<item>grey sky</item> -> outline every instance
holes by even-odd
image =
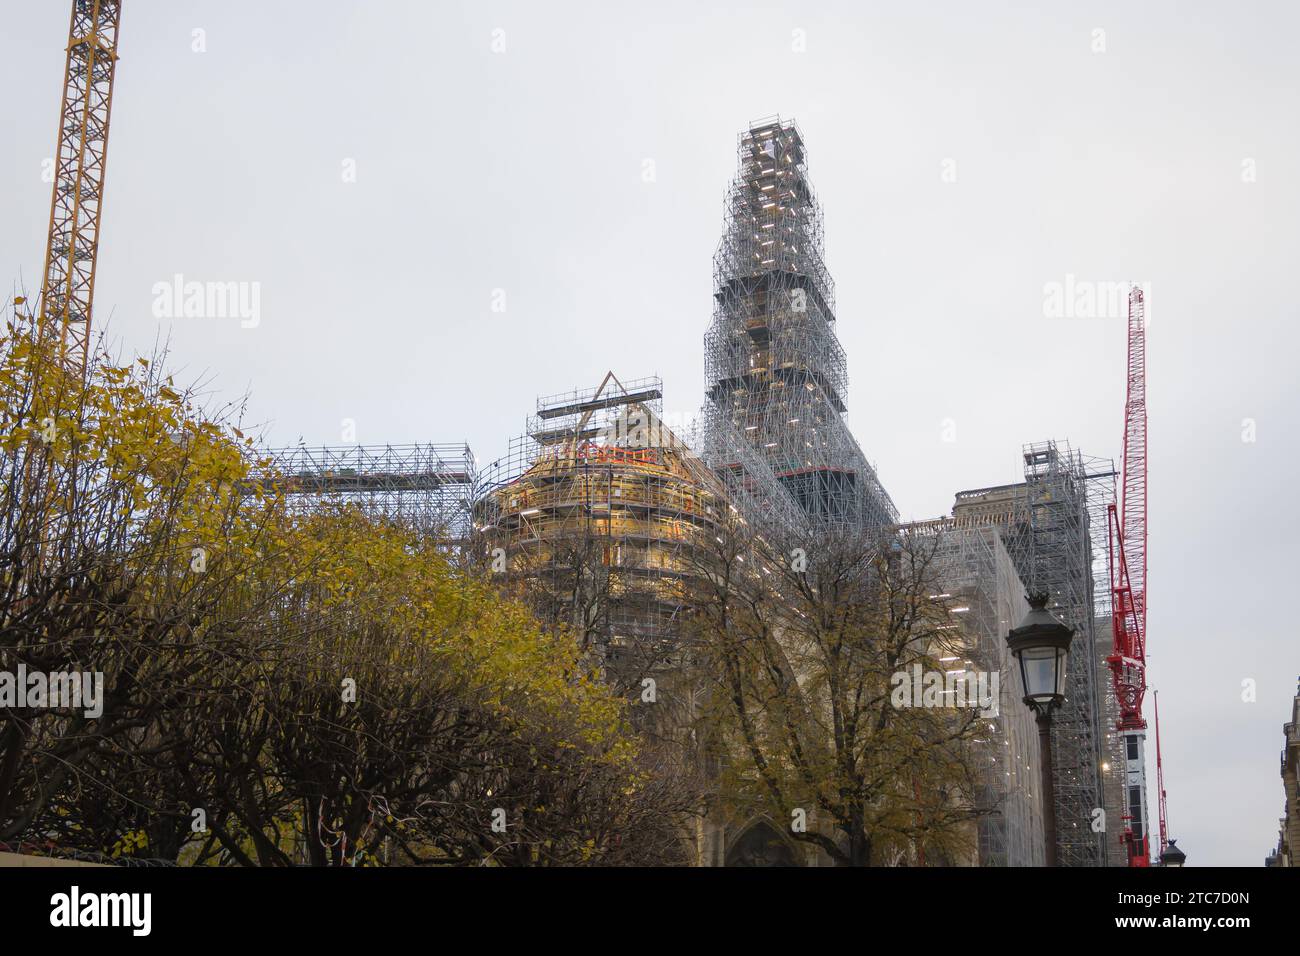
[[[1044,284],[1066,280],[1150,283],[1150,681],[1160,689],[1171,827],[1194,864],[1258,864],[1275,842],[1283,802],[1277,759],[1300,664],[1289,605],[1296,575],[1297,269],[1300,8],[1288,3],[609,4],[126,0],[114,108],[95,315],[124,350],[147,352],[165,334],[182,379],[208,374],[222,397],[251,391],[251,415],[276,443],[340,444],[342,419],[355,419],[359,442],[469,441],[483,463],[500,455],[539,395],[595,383],[608,367],[625,377],[662,374],[667,412],[689,413],[703,398],[702,338],[711,312],[711,260],[740,128],[777,111],[803,127],[812,182],[827,210],[827,262],[838,284],[838,331],[850,361],[849,423],[905,518],[947,513],[954,490],[1018,480],[1021,443],[1055,436],[1093,455],[1119,455],[1124,391],[1124,321],[1044,317]],[[0,269],[37,291],[49,200],[40,165],[53,151],[68,5],[0,0]],[[187,280],[260,282],[260,325],[242,329],[239,319],[154,319],[152,286],[180,272]],[[506,312],[491,311],[493,289],[506,290]],[[1257,702],[1242,702],[1244,679],[1257,681]],[[1258,441],[1243,442],[1243,419],[1254,420]],[[193,52],[195,28],[205,31],[206,53]]]

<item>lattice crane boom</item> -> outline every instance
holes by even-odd
[[[1108,529],[1112,607],[1113,649],[1108,661],[1120,714],[1117,728],[1124,741],[1124,788],[1125,826],[1122,838],[1131,866],[1148,866],[1150,861],[1145,763],[1145,734],[1147,725],[1142,712],[1146,686],[1147,418],[1145,388],[1145,304],[1142,290],[1134,286],[1129,295],[1126,398],[1122,480],[1120,502],[1108,508]]]
[[[1127,363],[1127,389],[1125,411],[1125,430],[1121,508],[1123,521],[1124,554],[1134,610],[1138,621],[1138,638],[1140,646],[1146,634],[1145,596],[1147,533],[1147,426],[1146,394],[1145,301],[1141,289],[1135,288],[1130,291],[1129,309]]]
[[[88,356],[106,161],[122,0],[73,0],[65,69],[65,73],[38,328],[40,336],[57,335],[61,357],[75,370],[84,371]]]

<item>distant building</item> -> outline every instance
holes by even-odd
[[[1285,800],[1283,816],[1280,821],[1278,846],[1266,859],[1266,866],[1291,867],[1298,865],[1297,854],[1300,843],[1300,682],[1298,682],[1297,693],[1292,702],[1291,720],[1283,726],[1284,746],[1281,756],[1281,772]]]

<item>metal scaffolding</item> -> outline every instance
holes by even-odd
[[[974,745],[981,783],[977,803],[985,813],[978,821],[978,864],[982,866],[1041,866],[1044,860],[1042,804],[1037,767],[1038,743],[1036,726],[1028,708],[1021,703],[1018,671],[1009,653],[1004,636],[1028,611],[1022,583],[993,520],[964,517],[909,523],[899,527],[898,534],[933,539],[936,585],[943,589],[940,597],[952,606],[965,638],[964,660],[948,662],[950,667],[998,674],[998,716],[985,720],[986,731]]]
[[[1051,441],[1024,445],[1024,483],[958,492],[953,515],[990,521],[999,525],[1007,550],[1025,586],[1051,595],[1051,610],[1075,631],[1065,702],[1052,723],[1058,850],[1058,860],[1062,866],[1103,866],[1107,858],[1106,833],[1094,830],[1095,811],[1105,806],[1101,765],[1106,733],[1100,718],[1107,675],[1097,664],[1099,595],[1106,587],[1094,578],[1095,569],[1105,565],[1104,525],[1095,526],[1108,478],[1113,482],[1113,465],[1109,460],[1086,457],[1065,444]]]
[[[282,491],[296,508],[305,509],[327,502],[354,504],[366,511],[451,540],[462,540],[468,528],[469,507],[476,479],[474,457],[468,445],[438,444],[380,445],[376,446],[293,447],[270,450],[265,453],[271,460],[261,479]]]
[[[1113,459],[1083,458],[1087,476],[1084,482],[1092,547],[1092,574],[1094,585],[1094,624],[1093,657],[1097,683],[1101,786],[1105,816],[1106,866],[1127,867],[1127,856],[1121,840],[1124,828],[1124,739],[1118,728],[1121,710],[1110,675],[1108,658],[1113,651],[1112,611],[1113,595],[1109,585],[1108,553],[1103,540],[1107,526],[1107,509],[1116,499],[1117,473]]]
[[[823,213],[808,183],[804,141],[796,123],[775,118],[753,124],[739,138],[739,171],[728,192],[725,228],[714,258],[715,300],[713,319],[705,338],[707,400],[701,417],[699,443],[702,453],[755,520],[790,514],[789,503],[795,502],[794,521],[813,528],[848,531],[896,523],[897,511],[843,420],[847,379],[845,355],[834,331],[834,285],[823,261]]]
[[[608,668],[626,664],[633,677],[645,674],[648,663],[669,664],[687,605],[687,582],[700,563],[693,555],[703,534],[714,536],[723,489],[704,463],[661,420],[662,387],[657,377],[622,384],[610,373],[598,387],[539,398],[525,435],[512,441],[507,455],[486,467],[474,510],[475,552],[537,604],[545,620],[569,626]]]

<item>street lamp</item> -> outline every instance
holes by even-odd
[[[1186,857],[1185,853],[1176,846],[1176,841],[1172,839],[1168,841],[1168,846],[1165,851],[1161,853],[1160,860],[1161,865],[1165,867],[1181,868],[1185,865]]]
[[[1056,867],[1056,831],[1050,730],[1052,712],[1063,703],[1067,658],[1073,631],[1046,610],[1048,594],[1043,592],[1026,595],[1031,609],[1019,626],[1010,630],[1007,636],[1008,648],[1016,660],[1021,674],[1025,702],[1035,711],[1039,733],[1042,770],[1042,787],[1046,866]]]

